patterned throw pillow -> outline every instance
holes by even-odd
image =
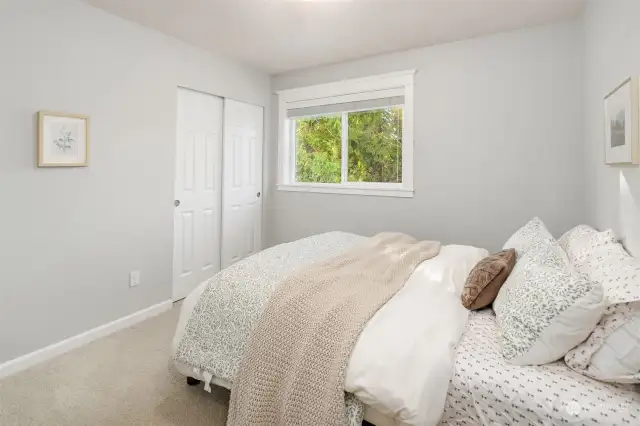
[[[549,232],[543,222],[539,218],[535,217],[513,234],[505,244],[502,250],[512,248],[516,250],[517,260],[528,251],[539,244],[545,244],[555,242],[555,240]]]
[[[595,329],[586,341],[568,353],[564,360],[571,368],[585,375],[602,381],[622,383],[640,383],[640,261],[629,255],[616,240],[615,236],[610,230],[600,234],[600,238],[592,238],[590,247],[586,254],[575,260],[574,267],[590,279],[602,283],[607,301],[606,311]]]
[[[602,285],[588,280],[573,270],[565,253],[556,241],[535,243],[518,261],[509,277],[500,290],[493,306],[502,334],[502,354],[509,363],[520,365],[537,365],[549,363],[561,358],[571,349],[586,339],[598,322],[604,310],[604,298]]]
[[[515,249],[508,249],[489,256],[480,261],[472,270],[469,275],[465,284],[461,297],[463,306],[470,310],[480,309],[489,306],[493,301],[515,265],[516,259],[516,253]]]

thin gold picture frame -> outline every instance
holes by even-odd
[[[37,152],[38,156],[37,161],[38,167],[86,167],[89,165],[90,151],[90,120],[89,116],[74,114],[49,111],[38,111],[38,147]],[[85,158],[83,162],[73,163],[46,163],[44,157],[44,146],[43,133],[44,120],[46,116],[51,116],[75,119],[80,119],[85,121]]]

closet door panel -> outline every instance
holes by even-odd
[[[222,98],[186,89],[178,88],[177,112],[176,165],[175,171],[173,299],[178,300],[185,297],[202,282],[211,277],[220,270],[220,233],[222,204],[222,144],[223,102]]]
[[[263,135],[263,108],[225,98],[224,107],[223,179],[222,259],[222,268],[226,267],[244,258],[261,250],[262,220],[262,157]]]

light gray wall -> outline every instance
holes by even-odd
[[[603,97],[628,77],[640,75],[640,26],[638,22],[640,15],[640,2],[636,0],[607,0],[589,2],[585,12],[585,28],[584,129],[586,152],[585,173],[587,216],[588,222],[602,229],[613,228],[619,236],[623,238],[628,249],[636,256],[640,256],[640,211],[638,207],[640,200],[640,170],[636,167],[613,167],[604,165]]]
[[[179,85],[266,106],[270,101],[268,76],[72,0],[3,0],[0,6],[0,271],[0,363],[171,298],[174,162],[176,123],[176,90]],[[85,114],[91,116],[91,167],[66,169],[36,169],[36,111],[44,109]],[[142,270],[142,285],[128,289],[128,272],[134,269]]]
[[[534,215],[539,215],[554,233],[559,233],[583,220],[582,95],[582,22],[569,22],[370,58],[336,65],[316,68],[274,76],[271,89],[277,90],[406,69],[418,69],[415,80],[415,198],[408,199],[283,192],[270,187],[271,195],[266,218],[269,243],[274,244],[325,231],[342,230],[368,235],[381,231],[403,231],[420,238],[438,239],[446,243],[470,244],[497,250],[515,230]],[[273,134],[270,149],[271,179],[275,182],[276,164],[277,119],[274,112],[272,119]],[[273,95],[271,110],[277,103]]]

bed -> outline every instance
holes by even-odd
[[[504,363],[499,352],[497,327],[491,310],[470,314],[461,305],[459,298],[466,277],[475,264],[488,254],[485,250],[467,246],[443,246],[439,255],[424,262],[416,269],[402,289],[371,318],[354,347],[345,376],[345,390],[364,403],[364,419],[378,426],[409,424],[473,425],[478,424],[639,424],[640,401],[633,389],[602,384],[572,372],[563,362],[540,367],[514,367]],[[261,305],[255,301],[268,297],[270,288],[282,277],[300,266],[327,258],[361,241],[363,236],[335,232],[315,236],[271,248],[247,259],[200,286],[185,299],[172,346],[176,369],[194,384],[200,381],[230,389],[246,337],[251,327],[251,320],[236,318],[238,308],[230,300],[239,299],[239,305],[255,317],[260,312],[253,312],[251,304]],[[181,362],[178,354],[198,349],[184,346],[185,335],[200,333],[205,344],[199,349],[214,367],[203,369],[201,362]],[[226,289],[207,305],[204,300],[212,286]],[[206,330],[197,326],[192,318],[205,315]]]

